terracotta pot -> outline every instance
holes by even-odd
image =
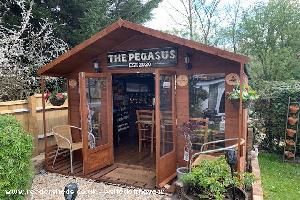
[[[54,106],[60,106],[64,104],[65,100],[66,99],[60,99],[52,98],[48,100],[50,101],[50,103]]]
[[[288,119],[289,124],[292,125],[296,125],[297,121],[298,123],[298,118],[290,117]]]
[[[286,129],[288,137],[289,136],[290,137],[294,137],[295,133],[296,135],[296,130],[292,129]]]
[[[295,142],[292,140],[288,140],[290,139],[286,140],[286,144],[289,146],[295,146]]]
[[[289,108],[291,113],[297,113],[299,110],[299,106],[297,105],[291,105]]]
[[[289,159],[294,158],[294,154],[293,153],[289,151],[285,151],[285,153],[284,153],[287,159]]]

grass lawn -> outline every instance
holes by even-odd
[[[262,179],[262,183],[264,195],[264,199],[269,200],[300,200],[300,164],[283,163],[280,156],[274,154],[264,153],[260,153],[259,156],[259,162],[261,173]]]

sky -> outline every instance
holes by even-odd
[[[176,24],[171,16],[173,16],[178,19],[179,18],[181,18],[181,16],[174,8],[179,9],[177,10],[181,11],[183,10],[182,3],[181,5],[180,0],[164,0],[160,3],[159,7],[153,10],[153,19],[145,24],[148,27],[159,30],[170,30],[175,27],[176,27]],[[254,4],[254,2],[259,1],[257,0],[241,0],[241,6],[245,8]],[[221,0],[221,4],[226,4],[231,3],[235,0]],[[265,1],[267,0],[262,0]]]

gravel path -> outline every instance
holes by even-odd
[[[137,200],[167,200],[176,199],[169,194],[165,194],[159,190],[144,190],[132,187],[124,187],[111,184],[98,183],[88,179],[81,178],[69,176],[65,176],[57,174],[51,173],[46,173],[44,174],[39,174],[34,177],[31,190],[32,195],[29,195],[27,199],[44,200],[64,200],[63,192],[65,185],[71,182],[77,183],[79,187],[78,195],[76,200],[130,200],[132,199]]]

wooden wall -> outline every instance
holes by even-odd
[[[163,68],[167,70],[175,70],[177,75],[186,74],[186,75],[193,74],[199,74],[222,73],[226,75],[230,73],[235,73],[240,74],[240,63],[229,60],[199,51],[181,46],[177,46],[169,42],[141,34],[131,38],[109,51],[122,51],[138,49],[153,48],[166,47],[170,46],[178,48],[178,62],[177,66]],[[107,52],[106,52],[96,57],[91,58],[89,62],[79,66],[74,66],[74,71],[67,76],[70,78],[77,78],[79,72],[94,72],[92,63],[96,58],[100,60],[100,65],[103,72],[118,73],[125,73],[123,72],[134,73],[138,72],[143,73],[153,73],[155,68],[130,68],[108,69],[106,66],[107,57],[106,59]],[[225,107],[226,123],[225,132],[226,138],[238,137],[239,128],[239,109],[234,107],[228,100],[226,100]],[[177,87],[176,98],[177,114],[178,126],[189,120],[189,101],[188,96],[189,94],[188,87]],[[76,125],[80,124],[80,119],[78,116],[78,104],[79,102],[78,89],[69,90],[70,119],[70,123]],[[177,159],[179,165],[184,165],[183,154],[184,141],[179,131],[178,130],[177,151]],[[186,53],[192,54],[192,69],[187,71],[185,68],[184,57]],[[231,91],[233,87],[226,84],[225,87],[225,92]],[[248,114],[244,113],[245,117]],[[245,118],[243,122],[246,123]]]

